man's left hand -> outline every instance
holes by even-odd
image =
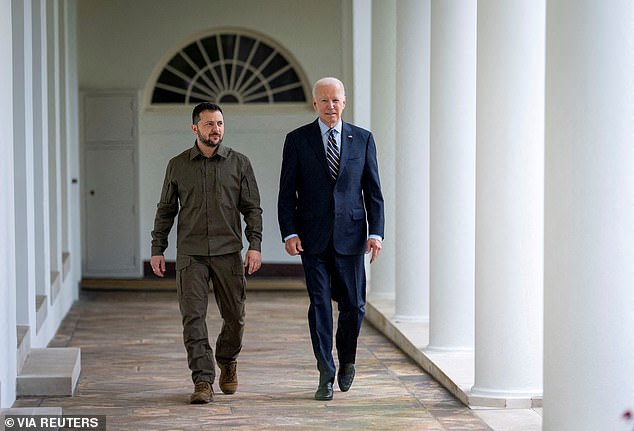
[[[370,261],[371,265],[375,260],[379,255],[382,247],[382,243],[379,239],[373,238],[371,238],[367,240],[366,249],[366,254],[372,251],[372,255]]]
[[[254,250],[248,250],[245,257],[245,271],[247,275],[251,275],[257,271],[261,268],[261,252]]]

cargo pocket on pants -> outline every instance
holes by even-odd
[[[192,260],[191,256],[185,255],[177,255],[175,267],[176,273],[177,294],[179,298],[182,294],[182,270],[186,269],[187,267],[191,265]]]

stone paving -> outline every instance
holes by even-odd
[[[13,407],[61,407],[66,415],[107,415],[107,430],[189,430],[212,429],[253,430],[491,430],[481,419],[459,402],[389,341],[368,324],[364,324],[358,349],[356,378],[350,392],[342,393],[336,386],[333,402],[317,402],[313,398],[318,379],[311,347],[306,316],[308,304],[307,295],[302,291],[249,291],[243,351],[238,360],[239,388],[235,395],[223,395],[215,382],[216,399],[211,405],[189,405],[189,396],[193,389],[182,343],[180,319],[175,291],[83,291],[49,347],[81,347],[82,369],[75,396],[54,398],[19,398]],[[221,325],[218,312],[211,294],[208,321],[212,345]]]

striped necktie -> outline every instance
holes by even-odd
[[[329,169],[331,178],[333,182],[337,179],[339,168],[339,153],[334,135],[334,129],[330,129],[328,138],[327,151],[326,151],[328,167]]]

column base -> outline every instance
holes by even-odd
[[[422,316],[410,315],[400,315],[396,314],[392,316],[391,320],[396,321],[394,322],[413,323],[427,323],[429,322],[429,318],[421,315]]]
[[[382,298],[374,298],[366,304],[366,319],[375,327],[413,359],[422,369],[433,377],[460,401],[471,409],[531,409],[542,408],[542,394],[530,392],[497,392],[474,389],[475,378],[474,355],[474,350],[459,350],[431,351],[422,347],[429,345],[429,329],[427,324],[410,324],[410,322],[397,322],[397,317],[394,313],[395,301]],[[536,412],[530,411],[535,421],[541,423],[541,418]]]
[[[496,408],[525,409],[542,408],[542,393],[534,391],[504,391],[480,389],[473,387],[466,393],[469,407]]]
[[[463,352],[469,352],[473,353],[474,349],[471,345],[470,347],[466,346],[441,346],[429,344],[423,350],[424,352],[433,353],[440,353]]]

